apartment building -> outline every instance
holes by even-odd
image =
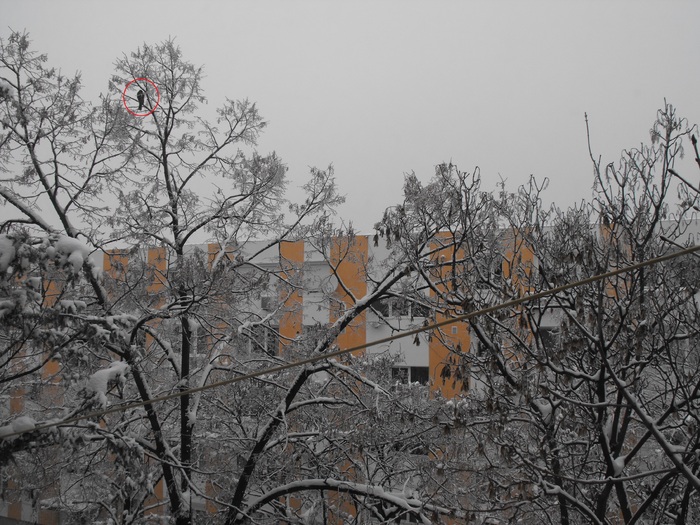
[[[323,249],[300,241],[283,243],[270,247],[263,241],[251,241],[240,247],[223,250],[216,244],[193,245],[185,255],[202,258],[210,266],[223,258],[249,260],[253,271],[283,274],[298,285],[292,289],[271,285],[253,295],[237,330],[247,344],[237,344],[236,350],[253,352],[261,348],[270,353],[284,352],[286,346],[302,336],[334,322],[343,311],[353,305],[349,293],[359,300],[371,290],[371,284],[387,271],[386,263],[391,257],[391,249],[383,242],[375,242],[371,236],[358,235],[351,238],[335,238]],[[374,354],[385,353],[393,357],[393,376],[397,382],[417,382],[430,385],[431,390],[448,398],[480,386],[472,380],[445,381],[444,371],[455,348],[478,355],[481,351],[480,344],[465,322],[443,327],[440,337],[408,337],[369,347],[366,352]],[[404,300],[400,293],[379,302],[356,318],[338,337],[337,344],[340,349],[360,346],[414,329],[464,311],[466,307],[438,312],[430,308],[435,292],[428,287],[424,289],[426,302]],[[116,250],[90,256],[96,270],[117,278],[134,259],[142,260],[154,270],[148,288],[149,293],[157,294],[165,289],[173,259],[163,247],[151,247],[127,251]],[[15,500],[0,500],[0,523],[39,523],[45,525],[65,522],[58,511],[40,508],[35,499],[23,497]],[[490,270],[497,277],[515,278],[514,260],[520,265],[517,271],[534,272],[540,263],[525,242],[512,242],[512,236],[503,243],[503,256],[495,258]],[[3,415],[9,419],[23,413],[33,393],[24,388],[17,388],[3,403]],[[561,317],[556,310],[543,311],[539,333],[547,345],[556,344]],[[212,341],[207,328],[195,325],[193,336],[195,356],[206,356]],[[432,276],[438,288],[449,280],[449,265],[438,263]],[[439,249],[437,244],[433,256],[438,261],[455,253],[452,248]],[[686,232],[687,238],[676,241],[682,243],[700,233],[700,225],[696,221]],[[155,488],[154,504],[166,498],[162,481]],[[50,361],[43,373],[46,378],[55,376],[57,364]],[[192,502],[204,512],[207,505],[203,502]],[[473,291],[482,295],[493,292],[485,289]]]

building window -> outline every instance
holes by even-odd
[[[279,344],[278,327],[270,327],[259,325],[256,331],[256,345],[267,354],[277,355],[279,351]]]
[[[392,370],[392,380],[396,381],[402,384],[408,384],[409,371],[408,367],[393,367]]]
[[[390,313],[390,299],[382,299],[372,304],[372,307],[383,317],[389,317]]]
[[[560,334],[559,327],[539,327],[538,331],[542,345],[545,350],[551,350],[560,348],[561,343],[560,340]]]
[[[490,270],[491,275],[490,276],[493,282],[498,283],[503,276],[503,261],[502,257],[497,257],[492,263]]]
[[[410,302],[404,299],[398,298],[394,298],[391,304],[391,315],[394,317],[408,317],[410,314]]]
[[[210,344],[210,335],[208,331],[204,327],[200,325],[196,325],[194,335],[194,353],[201,355],[206,355],[208,352]]]
[[[484,353],[484,346],[479,339],[475,331],[471,329],[470,334],[470,353],[474,356],[478,357],[482,357]]]
[[[417,317],[426,318],[430,317],[430,308],[424,305],[413,302],[411,305],[411,317]]]
[[[675,366],[686,371],[693,377],[700,368],[700,335],[696,334],[691,334],[688,336],[672,340],[670,344],[670,351],[669,356],[673,361]]]
[[[255,325],[243,331],[239,337],[244,338],[239,347],[249,356],[256,355],[263,353],[270,355],[277,355],[279,351],[279,344],[278,327],[261,325]]]
[[[430,313],[429,308],[423,305],[415,303],[409,299],[399,298],[385,298],[373,304],[373,308],[384,317],[429,317]]]
[[[402,384],[414,383],[417,382],[424,385],[429,384],[429,367],[417,367],[396,367],[392,368],[392,379]]]
[[[275,305],[275,301],[273,297],[269,296],[265,296],[261,297],[261,309],[266,312],[270,312],[274,310]]]
[[[426,386],[429,382],[429,367],[410,367],[410,382],[417,382]]]
[[[338,319],[344,315],[346,311],[346,307],[345,303],[341,300],[332,298],[331,300],[330,309],[331,319]]]

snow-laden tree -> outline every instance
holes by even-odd
[[[478,443],[476,456],[464,475],[476,483],[465,483],[464,509],[479,515],[526,523],[687,523],[697,519],[699,479],[697,473],[699,367],[697,256],[688,256],[469,319],[471,348],[455,345],[440,374],[443,380],[464,387],[464,401],[455,404],[455,430],[465,434],[465,441]],[[432,289],[433,308],[447,317],[474,311],[668,253],[695,241],[689,234],[697,201],[694,191],[680,187],[682,198],[672,214],[673,167],[692,131],[669,104],[658,113],[649,145],[623,152],[620,163],[603,166],[594,159],[594,198],[564,211],[542,206],[543,185],[533,180],[516,193],[481,191],[479,172],[465,173],[450,165],[440,165],[433,180],[424,186],[413,176],[407,177],[403,205],[389,210],[377,228],[386,238],[389,231],[396,256],[411,260],[424,279],[418,286]],[[447,330],[433,335],[451,343]]]
[[[323,360],[192,394],[186,390],[337,350],[341,335],[371,310],[383,323],[382,299],[408,301],[437,321],[672,251],[689,242],[687,212],[698,205],[692,185],[682,185],[680,210],[669,213],[673,166],[690,131],[669,105],[659,113],[650,145],[624,153],[619,166],[594,164],[594,200],[564,211],[542,206],[543,185],[533,180],[516,193],[483,191],[479,175],[441,164],[429,184],[408,175],[402,204],[385,212],[374,241],[391,244],[386,261],[355,261],[353,231],[333,229],[328,218],[338,201],[331,170],[312,170],[303,204],[284,199],[286,168],[277,156],[254,151],[265,124],[253,103],[226,100],[213,123],[203,118],[202,70],[187,62],[172,41],[142,48],[117,60],[109,92],[96,107],[80,98],[80,81],[46,67],[46,58],[31,51],[27,35],[14,33],[0,45],[0,193],[5,203],[0,233],[0,392],[13,414],[0,413],[0,456],[5,496],[27,498],[86,522],[141,523],[163,518],[179,523],[389,523],[400,519],[426,523],[496,519],[536,523],[689,522],[697,515],[697,282],[693,257],[680,259],[470,319],[471,344],[468,349],[445,328],[424,335],[450,348],[432,388],[396,385],[390,376],[391,357],[366,354]],[[300,261],[287,255],[292,242],[301,241],[324,260],[336,284],[324,299],[332,312],[329,324],[289,331],[280,328],[311,285]],[[133,401],[141,406],[41,431],[34,426]],[[114,246],[129,248],[109,253],[110,267],[98,273],[88,255]],[[344,264],[367,275],[366,292],[352,289]],[[437,392],[440,386],[460,395],[446,403]],[[180,392],[183,396],[156,403],[153,398]],[[137,91],[144,91],[143,114],[137,108]],[[194,249],[204,239],[212,242],[204,251]],[[207,505],[201,515],[193,504]]]
[[[441,451],[435,436],[444,433],[444,403],[427,397],[424,387],[392,388],[388,359],[373,356],[326,360],[192,395],[187,389],[336,350],[339,335],[382,298],[395,294],[415,268],[402,257],[388,262],[360,296],[342,279],[342,264],[353,264],[353,232],[332,229],[328,218],[338,201],[331,168],[311,171],[303,204],[288,203],[284,198],[286,167],[275,154],[262,155],[253,149],[265,123],[251,102],[226,100],[213,123],[203,118],[202,70],[187,62],[173,41],[142,48],[117,60],[109,91],[96,107],[79,97],[80,77],[68,78],[45,66],[47,57],[33,53],[27,35],[14,33],[0,44],[2,122],[0,194],[6,203],[0,238],[1,387],[13,414],[2,413],[1,434],[25,433],[0,441],[8,497],[34,498],[36,504],[87,522],[140,523],[166,515],[179,525],[207,521],[231,523],[325,522],[343,515],[349,523],[410,517],[428,523],[439,515],[455,513],[453,485],[442,478]],[[294,314],[295,299],[309,286],[297,261],[285,256],[288,243],[303,240],[323,256],[338,285],[327,300],[336,305],[329,325],[290,334],[280,329],[280,319]],[[134,401],[140,406],[34,432],[35,426]],[[104,273],[97,272],[89,254],[109,255]],[[206,503],[206,512],[199,519],[193,502]],[[145,94],[142,111],[134,105],[138,90]],[[180,392],[180,397],[155,403],[154,398]],[[194,249],[204,239],[212,242],[206,250]],[[275,300],[259,308],[262,297]]]

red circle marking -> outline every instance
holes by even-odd
[[[158,108],[160,101],[160,93],[155,83],[151,80],[142,76],[141,78],[136,78],[129,82],[127,84],[123,91],[122,98],[125,109],[131,114],[138,117],[145,117],[151,115]],[[127,104],[126,97],[126,93],[129,88],[133,83],[138,81],[145,81],[151,84],[155,90],[157,95],[157,100],[155,106],[149,111],[145,113],[137,113],[129,108]]]

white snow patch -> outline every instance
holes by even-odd
[[[608,416],[604,425],[603,430],[604,436],[609,444],[612,434],[613,420],[612,416]]]
[[[543,421],[547,426],[551,422],[552,410],[552,404],[548,401],[544,399],[537,399],[533,401],[538,409],[541,415]]]
[[[60,300],[59,303],[60,308],[67,311],[71,313],[76,313],[80,310],[86,309],[86,304],[84,301],[76,300]]]
[[[42,281],[41,277],[35,277],[30,277],[26,279],[26,283],[28,287],[32,288],[34,290],[41,290],[42,286]]]
[[[92,374],[88,380],[87,388],[95,393],[96,397],[103,406],[107,405],[106,393],[109,387],[110,382],[119,381],[123,381],[125,375],[128,371],[129,367],[127,363],[122,360],[117,362],[112,362],[109,368],[101,370]]]
[[[183,510],[188,511],[190,507],[191,503],[191,493],[189,489],[185,490],[181,493],[181,510]]]
[[[28,416],[21,416],[13,421],[12,424],[13,431],[18,433],[21,432],[26,432],[32,430],[36,427],[36,421],[32,418]]]
[[[5,273],[8,269],[15,256],[15,250],[14,245],[12,239],[5,235],[0,235],[0,273]]]
[[[94,337],[99,340],[108,340],[111,333],[111,332],[98,325],[92,325],[93,329],[95,330],[95,334]]]
[[[687,448],[683,446],[671,445],[669,447],[670,452],[675,455],[683,455],[688,453],[688,452]]]
[[[330,374],[324,371],[313,374],[308,380],[315,385],[322,385],[326,383],[330,380],[331,376]]]
[[[249,329],[252,324],[250,321],[243,322],[237,329],[238,336],[244,333],[245,331]]]
[[[194,427],[196,425],[197,421],[197,414],[196,410],[188,410],[187,415],[188,426]]]
[[[61,256],[61,262],[63,263],[68,262],[72,267],[74,273],[78,273],[82,267],[86,258],[90,255],[90,249],[77,239],[61,235],[55,245],[56,249]]]
[[[0,301],[0,319],[1,319],[10,313],[16,308],[16,303],[12,300],[8,298]]]
[[[0,78],[0,100],[7,99],[16,100],[15,91],[11,84],[4,80]]]
[[[624,468],[625,464],[626,456],[621,456],[616,458],[612,461],[613,467],[614,476],[619,476]]]
[[[0,427],[0,439],[3,439],[7,436],[11,434],[20,433],[30,431],[36,428],[36,421],[32,418],[28,416],[20,416],[7,425]]]

